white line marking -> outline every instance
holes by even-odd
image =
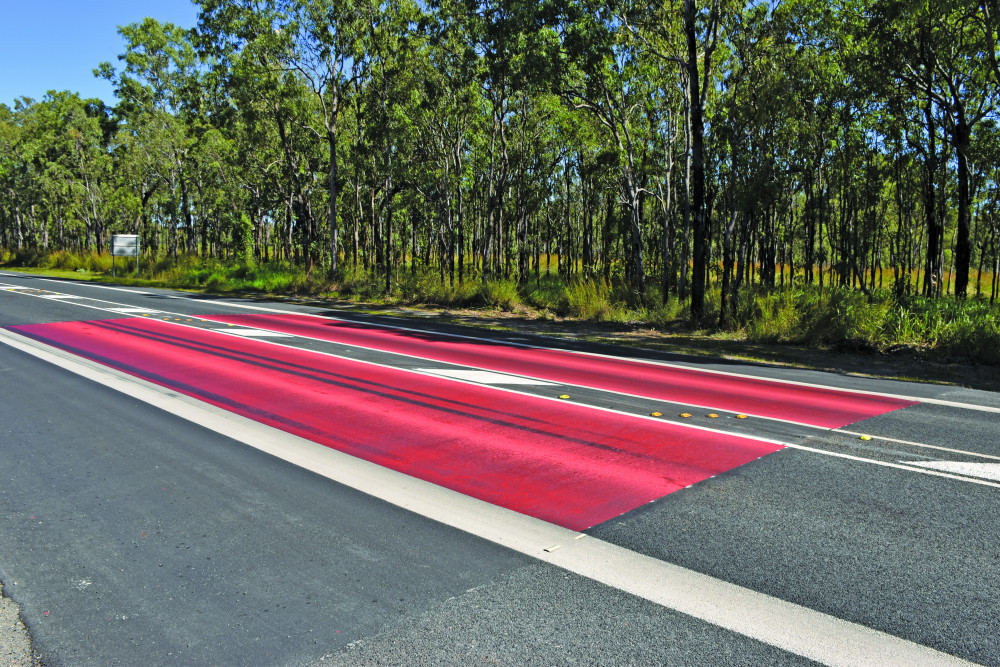
[[[495,385],[493,384],[522,385],[555,386],[556,383],[548,382],[530,378],[505,374],[496,372],[471,369],[433,368],[416,369],[425,374],[442,376],[448,378],[465,380],[473,383]]]
[[[85,299],[90,298],[75,295],[67,294],[42,294],[41,297],[48,299]]]
[[[1000,488],[1000,484],[995,484],[988,481],[921,468],[834,452],[828,450],[790,443],[771,438],[734,433],[693,424],[689,422],[653,417],[641,414],[630,413],[613,409],[585,404],[580,404],[591,409],[607,412],[632,418],[645,419],[727,436],[743,438],[760,442],[767,442],[781,446],[819,454],[893,468],[970,483]],[[343,356],[328,352],[312,350],[311,352],[343,360],[372,365],[385,368],[390,368],[400,371],[425,375],[440,376],[434,373],[429,373],[416,369],[401,368]],[[545,400],[562,401],[554,398],[520,391],[500,386],[492,386],[495,391],[504,391]],[[268,340],[260,340],[263,342],[299,350],[300,348]],[[111,309],[85,304],[75,304],[86,307],[107,312]],[[177,322],[172,322],[165,320],[168,324],[193,328],[200,330],[204,329]],[[474,382],[470,382],[454,376],[453,381],[462,382],[477,386],[483,386]],[[955,453],[966,453],[972,455],[978,455],[972,452],[962,452],[956,449]],[[181,313],[163,312],[162,314],[185,315]],[[311,340],[323,340],[304,336],[300,338]],[[211,320],[205,316],[199,319]],[[34,294],[27,294],[31,296],[39,296]],[[285,334],[288,338],[293,336]],[[186,297],[175,297],[182,299]]]
[[[266,307],[226,302],[218,302],[224,305],[247,309],[284,314],[300,314],[331,322],[330,318],[309,313],[302,313]],[[617,392],[619,395],[659,402],[712,411],[723,411],[716,406],[712,406],[685,403],[624,392]],[[797,421],[761,415],[749,412],[745,412],[749,417],[790,424],[824,431],[829,430],[825,427]],[[300,339],[337,344],[358,349],[375,349],[356,344],[338,342],[310,336],[298,335]],[[377,350],[382,353],[412,359],[421,359],[441,363],[446,363],[433,358],[388,350]],[[76,304],[99,310],[114,312],[122,312],[127,309],[113,308],[106,308],[84,304]],[[519,376],[527,380],[533,380],[540,385],[553,384],[550,380],[526,376]],[[496,372],[491,369],[467,365],[463,365],[464,368],[485,373]],[[121,291],[132,291],[123,288],[111,287],[87,283],[83,284],[104,289],[113,289]],[[569,387],[576,387],[590,389],[601,389],[585,385],[580,385],[572,383],[557,383]],[[442,334],[451,336],[474,340],[493,340],[455,334]],[[388,325],[383,325],[387,328],[418,332],[421,330]],[[221,320],[215,319],[211,316],[199,316],[204,320],[221,323],[226,323]],[[185,300],[191,300],[190,297],[170,295],[166,298]],[[290,335],[271,329],[258,329],[262,331],[272,331],[277,338],[279,334]],[[363,324],[367,326],[382,326],[347,320],[332,320]],[[169,315],[183,315],[167,311],[149,311]],[[117,303],[99,299],[92,300],[105,303]],[[686,422],[673,422],[685,426],[691,426]],[[346,359],[350,358],[332,354],[337,358]],[[460,380],[459,376],[451,375],[452,379]],[[227,332],[227,329],[219,329],[215,331]],[[53,279],[44,279],[54,282],[60,282]],[[133,292],[137,294],[147,294],[144,292]],[[137,309],[133,312],[146,312]],[[536,348],[540,349],[553,349],[551,348]]]
[[[162,313],[160,312],[162,311],[141,308],[127,307],[123,307],[119,308],[106,308],[106,310],[123,314],[133,314],[137,313],[156,314]]]
[[[295,337],[291,334],[261,329],[243,328],[233,328],[229,329],[223,328],[217,328],[210,331],[228,334],[232,334],[245,337],[281,337],[290,338]]]
[[[82,282],[73,284],[102,289],[126,292],[139,295],[151,295],[155,293],[132,289],[98,284],[90,282]],[[44,278],[39,278],[39,280],[50,282],[54,282],[65,286],[66,282],[58,279]],[[177,297],[181,299],[185,297]]]
[[[736,433],[671,419],[621,411],[611,408],[581,403],[579,405],[590,409],[635,419],[641,419],[670,424],[700,431],[759,442],[764,442],[795,449],[887,467],[976,484],[1000,488],[999,484],[937,471],[912,467],[905,465],[850,455],[786,442],[772,438]],[[313,353],[351,362],[392,369],[401,372],[438,377],[435,373],[428,373],[423,370],[391,366],[371,361],[342,356],[331,352],[315,350],[308,350]],[[503,386],[490,386],[495,391],[505,392],[563,404],[564,400],[555,397],[530,393]],[[261,343],[298,350],[303,349],[288,344],[262,338]],[[204,330],[179,322],[166,322],[171,325]],[[482,385],[455,377],[453,381],[478,386]]]
[[[721,370],[701,368],[657,360],[617,356],[608,354],[558,348],[515,342],[510,344],[524,348],[552,351],[573,355],[580,355],[673,368],[695,372],[713,374],[760,381],[775,384],[780,384],[909,401],[917,403],[927,403],[978,411],[1000,413],[1000,407],[981,405],[930,398],[857,389],[767,377]],[[295,311],[222,301],[214,303],[237,308],[290,315],[301,315],[328,321],[339,321],[373,327],[444,336],[463,339],[496,343],[509,341],[439,331],[429,331],[422,329],[380,323],[376,324],[352,319],[345,317],[333,318],[313,313]],[[181,296],[170,296],[169,298],[194,300],[189,297]],[[336,308],[329,311],[340,313]]]
[[[1000,461],[1000,456],[996,456],[972,451],[956,449],[899,439],[884,436],[868,434],[841,429],[831,429],[830,431],[836,433],[840,433],[857,436],[869,435],[874,439],[940,451]]]
[[[828,665],[890,664],[903,665],[966,665],[970,663],[922,645],[646,556],[594,538],[577,540],[578,533],[461,494],[355,458],[279,430],[268,427],[153,384],[0,329],[1,342],[139,400],[337,482],[440,523],[698,619]],[[546,548],[557,544],[564,546],[549,553]]]
[[[778,379],[737,372],[703,368],[659,360],[625,357],[614,355],[514,342],[510,344],[520,347],[552,351],[568,354],[589,356],[673,368],[695,372],[721,375],[776,384],[781,384],[902,400],[1000,414],[1000,407],[951,401],[946,400],[834,386],[784,379]],[[324,315],[218,300],[214,304],[264,312],[299,315],[330,321],[334,319]],[[351,314],[331,307],[328,311],[340,314],[339,321],[367,326],[427,334],[427,330],[383,323],[375,324],[349,318]],[[509,342],[500,339],[438,331],[430,331],[436,335],[471,340],[491,342]],[[145,295],[153,293],[84,282],[78,284],[105,289],[111,289]],[[168,298],[194,301],[198,299],[181,295],[164,295]],[[52,282],[63,282],[56,279],[43,279]],[[655,353],[661,351],[635,348]]]
[[[978,463],[943,461],[928,461],[908,462],[900,462],[910,465],[957,473],[963,475],[998,481],[1000,483],[1000,464],[994,463]]]
[[[335,341],[317,337],[297,334],[298,338],[358,349],[373,350],[385,354],[446,364],[460,365],[464,368],[483,373],[495,373],[494,369],[483,367],[444,361],[431,357],[365,346],[360,344]],[[620,391],[615,391],[615,395],[703,410],[721,412],[736,412],[713,406],[696,404]],[[751,412],[741,412],[749,417],[781,423],[794,425],[826,432],[828,427],[776,417],[761,415]],[[580,388],[607,392],[608,390],[598,387],[567,382],[557,382],[550,379],[524,375],[517,376],[541,385],[559,385],[572,388]],[[225,322],[210,315],[198,316],[204,320],[221,323]],[[261,329],[278,333],[276,329]],[[453,379],[461,379],[458,375],[453,375]],[[529,382],[521,382],[520,384],[529,384]],[[688,425],[682,422],[677,422],[683,425]]]
[[[783,443],[785,447],[814,453],[887,467],[921,473],[979,485],[1000,488],[1000,483],[996,483],[927,469],[923,469],[900,463],[895,463],[866,458],[797,444]],[[759,440],[768,441],[764,437]]]

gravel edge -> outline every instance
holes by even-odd
[[[3,582],[0,580],[0,664],[4,667],[40,667],[42,663],[33,652],[31,639],[28,631],[20,617],[20,607],[11,599],[3,596]]]

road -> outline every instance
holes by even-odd
[[[0,273],[0,577],[48,664],[573,664],[961,664],[1000,664],[1000,397],[990,392],[717,361],[321,309]]]

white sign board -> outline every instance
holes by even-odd
[[[112,242],[111,252],[113,256],[138,257],[139,253],[139,235],[123,235],[117,234],[112,236]]]

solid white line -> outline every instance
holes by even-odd
[[[920,468],[909,465],[866,458],[797,444],[782,443],[788,448],[800,450],[855,461],[868,463],[885,467],[906,470],[984,486],[1000,488],[1000,484],[971,477],[960,476],[938,471]]]
[[[1000,461],[1000,456],[996,456],[982,453],[939,446],[888,437],[884,436],[867,434],[841,429],[831,429],[830,432],[859,436],[869,435],[871,438],[891,442],[923,448],[963,455]]]
[[[472,369],[437,368],[421,368],[416,370],[428,374],[451,379],[459,379],[479,384],[492,385],[523,385],[546,386],[561,386],[556,383],[543,381],[521,376],[497,372]]]
[[[579,539],[580,534],[464,495],[355,458],[201,402],[156,385],[0,329],[0,342],[310,471],[440,523],[698,619],[828,665],[884,664],[889,665],[966,665],[970,663],[919,644],[705,575],[590,537]]]
[[[141,295],[151,295],[155,293],[151,292],[147,292],[134,289],[103,285],[91,282],[74,282],[73,285],[87,286],[96,288],[126,292]],[[65,281],[59,279],[43,278],[39,278],[39,280],[58,283],[64,286],[68,283]]]
[[[255,338],[260,337],[271,337],[288,338],[295,337],[291,334],[261,329],[242,328],[220,329],[209,330],[218,333],[229,334],[241,337]]]
[[[935,469],[945,471],[955,472],[961,474],[1000,482],[1000,464],[994,463],[977,463],[946,461],[921,461],[917,462],[906,462],[911,465]]]

